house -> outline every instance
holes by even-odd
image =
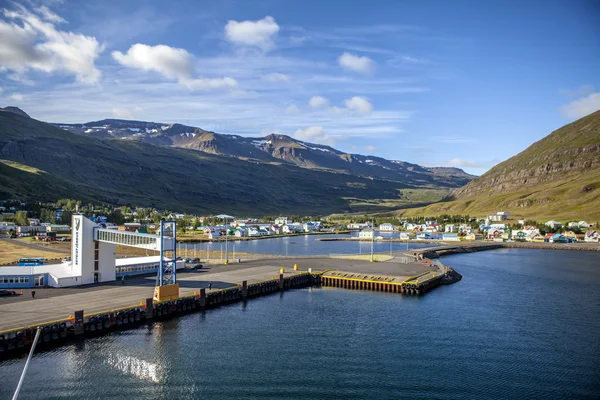
[[[466,240],[483,240],[483,235],[472,232],[470,233],[468,233],[465,237]]]
[[[579,227],[579,223],[577,222],[569,222],[567,225],[567,227],[571,229],[573,228],[577,228]]]
[[[496,214],[488,216],[488,219],[491,221],[500,221],[507,220],[510,214],[509,212],[497,212]]]
[[[578,223],[578,227],[581,228],[589,228],[590,226],[590,224],[585,221],[579,221]]]
[[[597,231],[591,230],[587,230],[589,231],[586,231],[584,239],[585,242],[600,242],[600,235]]]
[[[40,219],[32,218],[28,218],[29,224],[31,226],[39,226],[40,224]]]
[[[524,226],[526,224],[527,220],[525,219],[520,219],[516,222],[522,226]]]
[[[568,240],[564,235],[560,234],[555,234],[547,240],[552,243],[567,243],[568,241]]]
[[[389,223],[384,223],[379,225],[379,230],[382,231],[393,231],[395,230],[395,226],[393,224]]]
[[[139,229],[143,227],[142,226],[140,223],[125,223],[117,228],[121,231],[135,232]]]
[[[408,230],[412,231],[416,228],[420,226],[419,225],[415,223],[406,223],[404,226],[405,229]]]
[[[447,233],[451,233],[455,232],[456,228],[457,227],[453,224],[446,224],[444,228],[444,232]]]
[[[16,224],[12,222],[0,222],[0,232],[16,231]]]
[[[216,239],[221,237],[221,235],[220,231],[214,230],[216,231],[210,231],[210,233],[208,235],[209,239]]]
[[[456,233],[444,233],[442,236],[442,240],[447,241],[459,241],[458,234]]]
[[[363,223],[351,223],[347,225],[347,228],[350,229],[354,230],[363,229],[369,227],[370,227],[370,222],[367,222]]]
[[[546,221],[545,226],[551,227],[549,228],[555,229],[562,228],[563,224],[557,221],[552,220],[547,222]]]
[[[302,230],[305,232],[312,232],[318,230],[313,222],[307,222],[302,225]]]
[[[503,231],[498,229],[491,229],[487,231],[487,238],[492,240],[495,239],[502,239]]]
[[[46,227],[44,226],[32,226],[26,225],[28,226],[17,226],[16,229],[16,233],[20,236],[34,236],[39,233],[45,233],[46,231]]]
[[[373,239],[374,237],[374,231],[372,228],[368,227],[363,229],[359,232],[359,238],[362,239]]]
[[[248,236],[248,232],[247,229],[241,228],[237,228],[234,234],[235,237],[244,237]]]
[[[67,225],[49,224],[46,227],[46,232],[66,233],[70,233],[71,232],[71,228]]]
[[[572,231],[567,231],[569,232],[564,232],[563,234],[568,241],[571,242],[576,242],[578,241],[577,234],[576,234]]]
[[[273,234],[279,234],[281,233],[281,229],[279,225],[275,224],[274,224],[270,226],[270,229]]]
[[[403,240],[409,240],[410,237],[408,232],[401,232],[399,236],[400,239]]]
[[[292,222],[289,218],[285,217],[279,217],[275,219],[274,223],[277,225],[281,226],[286,225]]]

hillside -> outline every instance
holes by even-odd
[[[391,161],[378,157],[344,153],[331,147],[301,141],[285,135],[273,134],[263,137],[244,137],[237,135],[220,134],[185,125],[110,119],[80,124],[52,124],[58,127],[80,135],[101,138],[117,138],[123,140],[143,142],[159,146],[184,148],[224,156],[267,163],[284,163],[308,169],[345,173],[368,178],[391,180],[438,187],[461,187],[475,177],[457,168],[429,168],[401,161]]]
[[[197,213],[225,213],[259,215],[272,212],[311,214],[351,211],[354,203],[384,199],[401,199],[403,190],[449,189],[458,185],[447,175],[425,171],[420,174],[409,175],[407,179],[387,179],[358,176],[345,172],[331,170],[302,168],[274,157],[268,162],[238,157],[218,155],[203,151],[150,144],[143,141],[78,135],[17,113],[1,111],[0,116],[0,198],[17,198],[27,200],[52,201],[65,197],[97,202],[151,206]],[[214,133],[193,131],[210,143],[213,138],[228,139]]]
[[[403,215],[432,215],[444,213],[457,214],[483,215],[500,211],[509,211],[515,216],[537,219],[600,219],[600,110],[553,132],[515,156],[497,165],[486,173],[461,188],[453,190],[447,201],[422,208],[399,211]]]

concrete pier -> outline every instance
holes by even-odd
[[[206,270],[183,271],[177,274],[180,293],[179,299],[163,302],[151,301],[156,277],[151,275],[131,279],[124,284],[118,282],[59,289],[51,288],[36,288],[36,298],[32,299],[27,290],[23,296],[0,298],[0,353],[16,348],[26,348],[28,343],[26,339],[37,326],[42,326],[47,333],[44,337],[56,339],[79,334],[85,335],[117,328],[131,327],[138,322],[150,321],[197,309],[214,307],[284,290],[319,285],[341,287],[352,289],[377,290],[395,293],[412,293],[404,283],[416,276],[428,277],[439,273],[440,267],[430,262],[406,262],[406,257],[400,257],[404,262],[375,262],[322,258],[266,260],[237,264],[207,266]],[[425,292],[422,277],[417,293]]]

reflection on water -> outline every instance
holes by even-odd
[[[60,399],[83,398],[122,399],[400,399],[517,399],[598,398],[600,394],[600,318],[600,254],[588,252],[501,249],[492,251],[443,257],[443,262],[457,269],[464,277],[458,284],[440,287],[423,296],[403,296],[394,294],[329,288],[296,290],[185,316],[140,328],[86,340],[84,346],[71,345],[36,354],[32,361],[20,399]],[[0,363],[0,399],[11,397],[25,362],[24,358]]]
[[[115,368],[124,373],[144,380],[149,380],[156,383],[161,382],[164,377],[164,372],[161,366],[156,364],[145,361],[141,359],[123,354],[108,354],[105,363],[114,368]]]
[[[291,236],[277,238],[246,240],[235,240],[231,237],[226,246],[225,242],[208,242],[192,244],[182,244],[180,252],[185,257],[191,256],[205,258],[208,250],[225,252],[226,247],[231,257],[233,252],[261,254],[269,254],[283,256],[301,256],[314,255],[371,253],[371,241],[319,241],[318,238],[348,238],[357,236],[357,232],[353,234],[333,235],[313,235]],[[385,242],[375,240],[373,244],[373,252],[405,251],[410,249],[435,246],[435,244],[428,244],[411,241]],[[399,238],[399,232],[381,232],[381,238]],[[184,249],[188,250],[187,256]]]

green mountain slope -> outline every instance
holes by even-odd
[[[350,200],[399,199],[400,189],[423,188],[436,189],[453,187],[428,180],[423,183],[413,180],[404,182],[363,177],[333,171],[313,170],[278,161],[268,163],[223,156],[187,149],[158,146],[133,140],[109,139],[78,135],[45,123],[15,113],[1,111],[0,116],[0,198],[13,198],[48,201],[66,197],[115,204],[131,204],[199,213],[225,213],[258,215],[271,212],[317,214],[352,210]]]
[[[509,211],[515,216],[530,218],[577,219],[600,219],[600,110],[557,130],[513,157],[499,164],[483,175],[475,179],[463,187],[453,191],[448,201],[436,204],[423,208],[401,211],[401,215],[433,215],[442,213],[480,215],[502,211]]]

